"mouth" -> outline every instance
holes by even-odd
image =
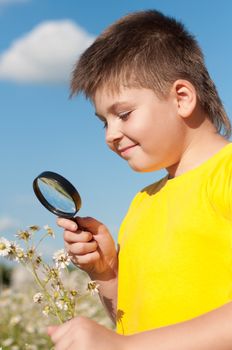
[[[128,154],[129,154],[130,150],[137,146],[139,144],[134,144],[123,148],[119,148],[118,151],[119,154],[123,157]]]

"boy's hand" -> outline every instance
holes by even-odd
[[[117,253],[114,241],[107,228],[105,225],[91,217],[76,217],[75,222],[69,219],[59,218],[57,220],[57,224],[64,229],[64,237],[66,249],[72,259],[73,263],[88,273],[91,279],[95,279],[97,280],[102,279],[115,278],[117,275]]]
[[[65,323],[60,326],[54,326],[48,327],[48,334],[51,338],[55,345],[55,350],[124,350],[124,341],[125,337],[114,332],[91,320],[87,318],[81,317],[77,317]]]

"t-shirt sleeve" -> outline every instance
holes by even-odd
[[[209,180],[207,180],[206,192],[208,199],[210,202],[214,211],[218,214],[223,216],[226,219],[232,221],[232,156],[230,161],[225,164],[227,165],[223,164],[221,169],[218,168],[214,170],[213,174],[209,175]]]

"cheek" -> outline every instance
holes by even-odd
[[[140,141],[144,140],[150,132],[151,128],[153,131],[154,127],[150,121],[149,121],[141,115],[141,117],[136,119],[137,120],[132,120],[128,121],[125,127],[124,134],[128,137],[133,140],[133,139],[139,142]]]
[[[133,139],[133,137],[140,143],[145,143],[152,141],[154,142],[157,138],[162,132],[163,126],[159,125],[153,121],[147,120],[145,120],[138,123],[137,123],[130,128],[130,133]]]

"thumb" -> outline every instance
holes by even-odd
[[[52,325],[54,326],[51,326],[47,327],[47,334],[50,336],[57,330],[58,326]]]
[[[106,230],[107,230],[105,225],[99,221],[91,217],[75,217],[75,221],[76,221],[80,229],[85,230],[83,231],[88,231],[95,235],[101,233],[102,233]]]

